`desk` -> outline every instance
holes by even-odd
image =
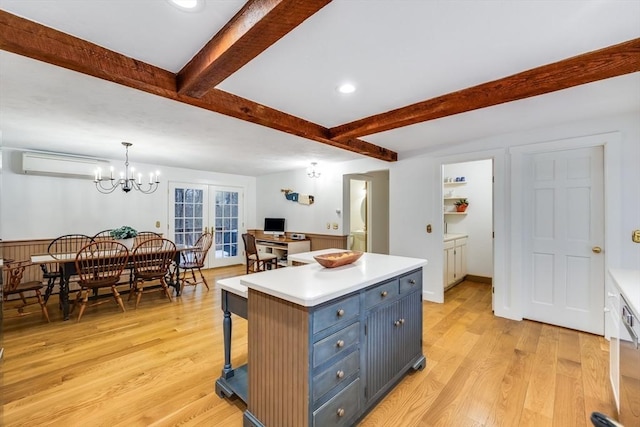
[[[69,280],[71,276],[75,274],[76,270],[75,263],[76,253],[72,254],[56,254],[55,257],[49,254],[38,254],[30,256],[32,264],[52,264],[57,263],[60,267],[60,302],[63,312],[63,320],[69,320]],[[176,255],[174,259],[176,267],[176,279],[174,282],[172,276],[167,285],[174,287],[177,297],[180,295],[179,274],[179,268],[181,252],[191,249],[194,246],[180,245],[176,245]]]
[[[221,288],[221,303],[224,314],[223,324],[224,344],[224,352],[225,362],[221,376],[215,383],[215,390],[217,395],[222,398],[237,395],[246,405],[247,401],[247,364],[241,366],[235,369],[232,368],[231,361],[231,335],[232,329],[231,312],[243,318],[247,319],[247,300],[248,294],[247,287],[240,284],[241,276],[224,279],[218,280],[215,284]]]

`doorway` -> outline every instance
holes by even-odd
[[[443,285],[445,292],[465,279],[486,284],[491,287],[494,275],[493,217],[494,207],[493,191],[494,161],[490,158],[479,160],[442,164],[441,173],[442,190],[443,232]],[[463,205],[468,202],[466,209],[457,205]]]
[[[368,180],[350,179],[350,186],[351,191],[350,196],[350,222],[348,244],[348,249],[357,251],[370,252],[370,240],[368,236],[368,231],[371,227],[369,220],[369,212],[370,208],[368,195],[370,184]]]
[[[361,250],[356,248],[366,248],[362,251],[384,254],[389,254],[389,171],[384,169],[379,171],[371,171],[364,173],[343,175],[343,210],[344,215],[343,222],[344,229],[349,231],[347,245],[348,249]]]
[[[206,268],[212,268],[243,263],[244,259],[240,242],[240,236],[244,229],[244,219],[243,215],[244,193],[243,188],[187,183],[177,183],[171,182],[169,186],[169,208],[168,235],[178,244],[193,245],[202,233],[208,231],[214,235],[214,242],[207,256]]]

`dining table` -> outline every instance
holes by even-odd
[[[52,254],[35,254],[31,255],[31,262],[38,265],[59,264],[60,281],[59,288],[60,288],[59,299],[63,314],[63,320],[69,320],[69,286],[70,278],[76,274],[76,267],[75,263],[77,254],[75,253]],[[176,244],[176,253],[174,259],[174,270],[168,272],[167,280],[167,284],[175,289],[176,296],[180,296],[180,285],[179,281],[180,273],[180,259],[182,253],[194,248],[192,245]],[[130,258],[128,269],[133,269],[133,260]],[[129,256],[132,257],[132,251]],[[107,257],[109,255],[101,255]]]

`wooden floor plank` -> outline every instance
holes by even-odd
[[[221,399],[214,393],[214,383],[223,366],[222,316],[219,290],[186,289],[184,295],[170,302],[155,292],[145,295],[137,311],[129,301],[123,314],[115,304],[104,304],[87,310],[81,322],[61,322],[55,295],[48,303],[52,323],[47,324],[36,314],[21,318],[5,319],[3,326],[2,401],[3,426],[68,425],[152,426],[210,426],[241,427],[245,405],[237,399]],[[493,316],[491,309],[491,287],[485,284],[464,282],[446,292],[444,304],[423,303],[423,350],[427,358],[426,369],[406,376],[359,424],[367,427],[458,426],[534,426],[587,425],[592,411],[616,414],[608,378],[608,342],[600,337],[530,321],[514,321]],[[247,362],[247,321],[233,315],[232,364],[237,367]],[[206,271],[206,277],[211,285],[215,279],[243,274],[241,265]]]

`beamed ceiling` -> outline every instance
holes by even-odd
[[[256,175],[301,167],[312,161],[328,162],[357,159],[366,156],[387,162],[448,143],[462,143],[477,138],[640,109],[640,12],[639,2],[475,2],[453,2],[313,0],[261,0],[226,3],[214,20],[198,22],[198,13],[183,12],[162,1],[101,2],[88,0],[82,5],[69,0],[29,2],[2,0],[0,4],[0,38],[2,91],[0,126],[5,146],[117,158],[120,140],[133,141],[132,156],[144,161],[216,171]],[[349,98],[334,91],[336,85],[347,80],[353,81],[359,89]],[[475,135],[470,133],[482,117],[495,126],[490,132],[480,125]],[[201,35],[200,40],[185,39],[183,48],[169,45],[192,33]],[[219,8],[223,2],[206,1],[203,11]],[[496,20],[479,25],[473,16],[490,16]],[[440,138],[432,130],[443,126],[448,135]],[[176,34],[165,45],[162,34]],[[140,26],[151,33],[145,41]],[[174,26],[167,24],[180,19],[188,21]],[[510,112],[500,106],[510,102]],[[122,15],[127,3],[134,6]]]

